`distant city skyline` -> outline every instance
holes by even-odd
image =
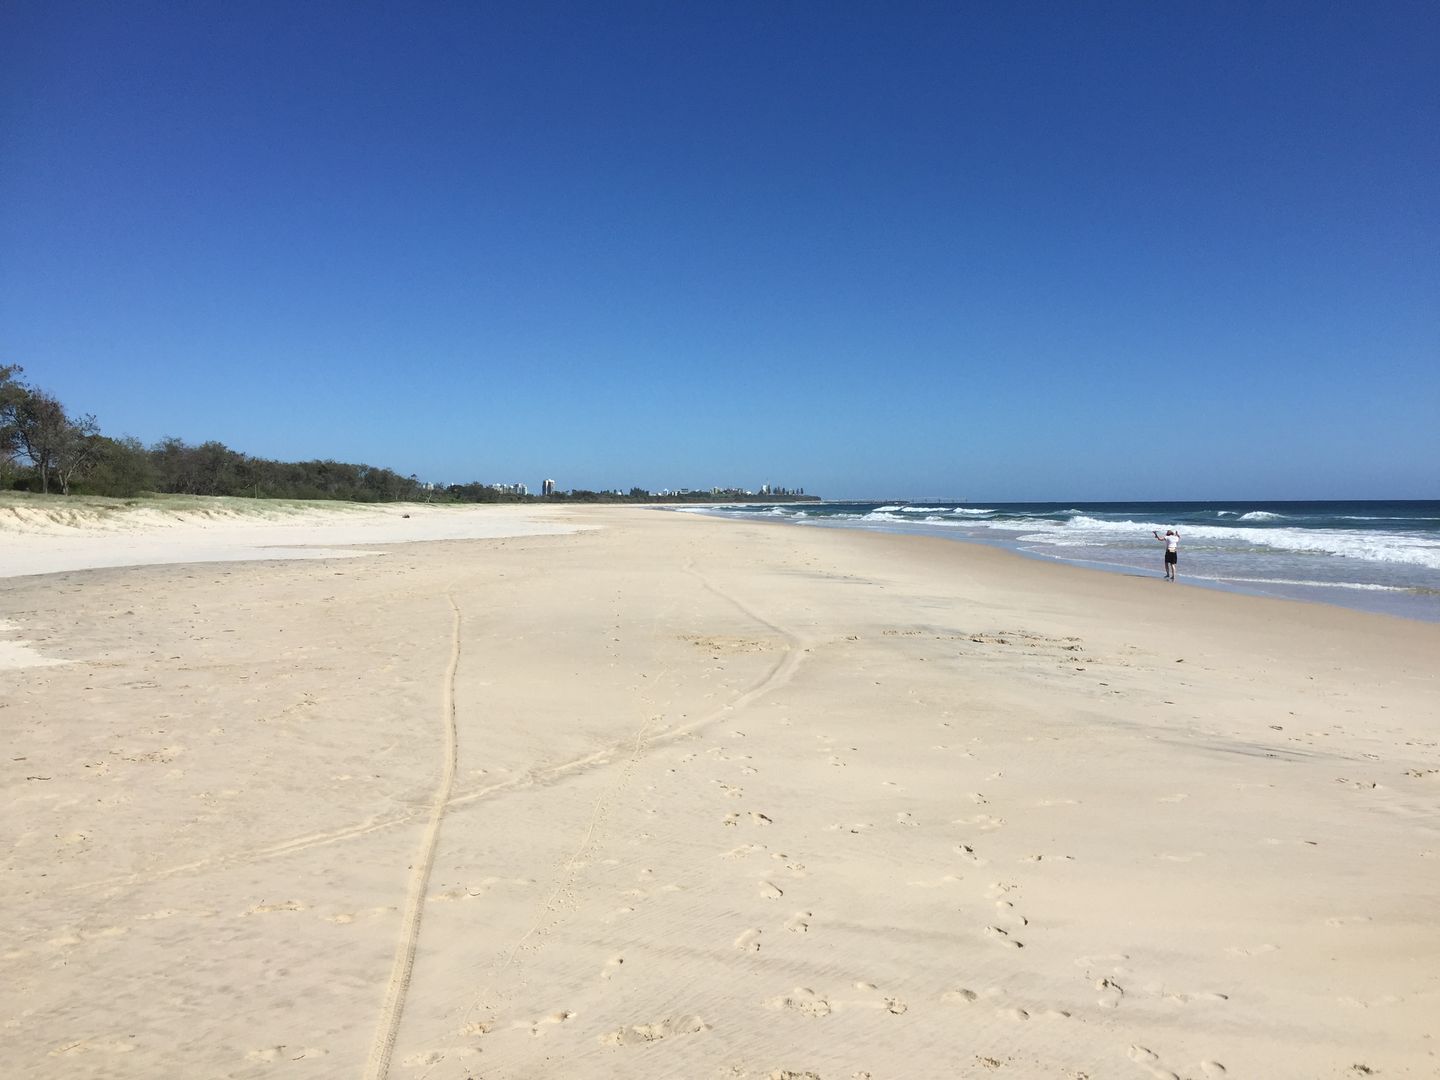
[[[570,488],[665,487],[674,478],[798,476],[824,496],[1036,500],[1440,497],[1440,75],[1440,5],[1400,1],[1378,5],[771,5],[348,5],[60,3],[0,7],[0,357],[112,435],[214,441],[259,458],[363,462],[432,480],[531,477],[541,461]]]

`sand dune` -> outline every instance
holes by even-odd
[[[575,526],[560,524],[553,509],[518,505],[460,506],[417,504],[358,504],[224,498],[175,497],[126,500],[96,498],[60,500],[11,495],[0,502],[0,578],[104,567],[187,563],[349,557],[381,553],[356,549],[368,546],[425,541],[568,532]]]
[[[193,558],[208,530],[177,525],[167,548],[184,564],[149,565],[44,573],[4,581],[0,637],[53,664],[4,672],[6,877],[3,1007],[8,1075],[87,1077],[1275,1077],[1434,1076],[1440,994],[1440,866],[1439,627],[1052,566],[946,541],[778,527],[616,507],[544,517],[546,533],[394,544],[392,515],[366,526],[383,557],[210,564]],[[74,548],[113,540],[80,525]]]

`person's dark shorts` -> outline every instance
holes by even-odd
[[[1166,564],[1178,564],[1178,552],[1166,550],[1165,559]]]

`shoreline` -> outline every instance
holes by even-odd
[[[1356,594],[1351,599],[1361,600],[1367,591],[1357,586],[1330,585],[1296,582],[1266,582],[1281,587],[1269,592],[1255,584],[1182,573],[1177,584],[1193,586],[1215,592],[1326,607],[1428,624],[1440,623],[1440,612],[1431,605],[1418,606],[1412,611],[1403,601],[1388,608],[1382,601],[1369,605],[1361,603],[1341,603],[1332,596]],[[999,541],[954,537],[955,542],[971,542],[1001,549],[1023,557],[1144,580],[1164,580],[1163,566],[1152,573],[1123,564],[1111,564],[1052,555]],[[1400,594],[1406,598],[1413,594]]]
[[[1349,583],[1271,579],[1228,578],[1185,573],[1186,558],[1182,552],[1180,583],[1231,594],[1258,596],[1335,607],[1427,623],[1440,623],[1440,595],[1425,587],[1372,586]],[[1070,555],[1054,554],[1041,547],[1027,546],[1019,538],[950,533],[922,522],[865,523],[856,521],[819,518],[799,522],[781,519],[770,522],[798,527],[848,530],[896,535],[929,537],[1004,550],[1027,558],[1124,576],[1146,578],[1153,576],[1142,566],[1125,562],[1107,562]],[[722,513],[707,513],[704,506],[688,511],[725,520],[768,520],[760,516],[733,519]],[[1163,578],[1163,569],[1156,569],[1154,578]]]
[[[8,982],[0,991],[14,1076],[133,1079],[169,1074],[259,1078],[374,1073],[431,1080],[780,1075],[949,1077],[997,1068],[1021,1078],[1142,1071],[1291,1078],[1424,1074],[1435,1064],[1430,1021],[1440,1003],[1436,798],[1440,776],[1440,627],[1322,605],[1168,588],[945,539],[838,529],[771,529],[631,507],[567,508],[567,531],[380,545],[386,556],[67,570],[0,581],[0,619],[52,665],[7,671],[0,709],[14,735],[3,778]]]

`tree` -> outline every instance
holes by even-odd
[[[85,476],[99,461],[104,449],[98,422],[92,413],[75,420],[64,419],[55,449],[54,471],[61,486],[62,494],[69,495],[73,483]]]
[[[157,475],[149,452],[138,439],[131,437],[116,440],[101,436],[97,463],[87,476],[85,487],[87,491],[98,494],[122,497],[132,497],[157,487]]]
[[[24,370],[17,365],[0,365],[0,478],[8,482],[13,476],[18,461],[19,445],[16,417],[19,404],[24,398],[27,391],[24,384],[14,378]]]
[[[36,470],[40,479],[42,493],[49,493],[52,472],[60,476],[62,459],[68,467],[63,470],[62,486],[67,486],[78,456],[83,461],[83,448],[69,445],[76,441],[71,422],[57,399],[41,391],[26,387],[24,394],[14,407],[13,438],[20,452]]]
[[[100,448],[99,427],[93,414],[72,421],[58,399],[17,379],[23,368],[13,366],[0,366],[0,456],[11,470],[17,457],[26,458],[39,474],[42,493],[49,493],[52,475],[59,484],[63,493],[68,494],[72,483],[96,462]]]

